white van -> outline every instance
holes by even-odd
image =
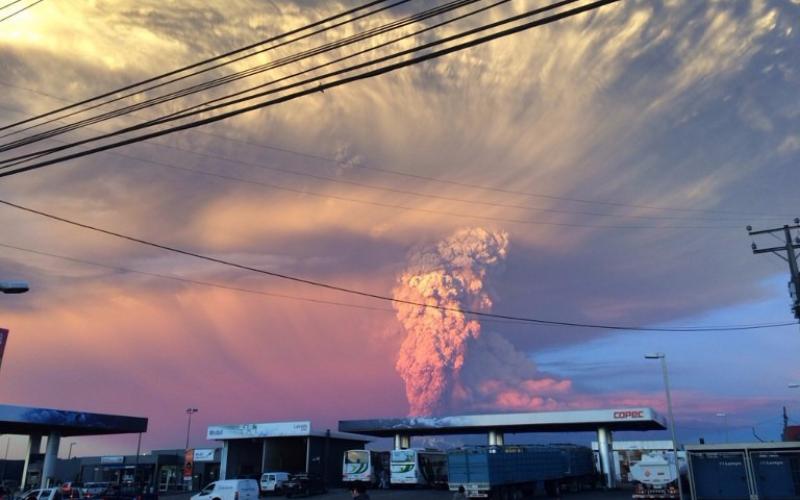
[[[63,500],[60,491],[56,488],[47,488],[45,489],[36,489],[28,491],[23,493],[20,498],[24,500]]]
[[[285,482],[289,481],[289,473],[283,472],[267,472],[262,474],[260,482],[261,491],[265,493],[279,493],[283,491]]]
[[[210,483],[197,494],[191,497],[191,500],[258,500],[259,494],[258,482],[253,479],[241,479],[237,480],[222,480]]]

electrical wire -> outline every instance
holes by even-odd
[[[355,13],[366,8],[385,2],[387,0],[374,0],[369,2],[295,29],[280,34],[206,59],[132,84],[127,85],[87,99],[17,122],[1,127],[0,130],[5,130],[67,110],[87,104],[144,85],[205,65],[212,62],[226,58],[281,39],[324,24]]]
[[[11,2],[4,5],[0,6],[0,10],[3,10],[18,3],[23,0],[15,0]]]
[[[185,88],[109,111],[101,114],[0,145],[0,152],[10,150],[40,141],[49,137],[53,137],[74,129],[101,122],[164,103],[233,82],[340,48],[428,18],[480,0],[454,0],[448,4],[413,15],[406,18],[311,49],[267,63]],[[1,138],[20,133],[101,107],[105,105],[139,95],[151,90],[266,52],[279,48],[392,8],[407,3],[412,0],[401,0],[347,20],[240,57],[202,70],[96,104],[92,106],[2,135]]]
[[[377,307],[359,304],[321,299],[311,297],[270,292],[189,278],[172,274],[167,274],[144,271],[116,265],[112,265],[34,249],[1,243],[0,247],[11,249],[31,254],[53,258],[84,265],[102,268],[118,272],[136,274],[183,283],[264,296],[275,298],[294,300],[318,304],[339,306],[357,309],[382,312],[396,312],[391,308]],[[708,327],[719,329],[748,327],[752,329],[771,327],[775,324],[750,324],[748,325],[723,325]],[[483,323],[530,326],[513,320],[486,318],[480,318]],[[692,333],[692,331],[679,330],[671,333]],[[462,311],[466,316],[471,316],[470,312]]]
[[[446,4],[351,36],[344,39],[330,43],[210,81],[126,106],[73,123],[58,127],[0,145],[0,152],[12,150],[21,147],[83,127],[127,115],[137,111],[162,104],[225,84],[233,82],[353,44],[457,9],[481,0],[454,0]],[[433,25],[426,28],[362,50],[275,80],[162,116],[159,120],[165,120],[173,116],[239,95],[297,77],[382,48],[488,10],[509,1],[501,0],[492,4]],[[36,152],[16,157],[30,159],[43,156],[47,153]],[[547,8],[550,9],[580,0],[564,0]],[[284,88],[293,88],[303,84],[299,83]],[[11,165],[25,163],[10,161]],[[59,120],[53,117],[49,122]]]
[[[290,85],[233,101],[225,104],[216,105],[209,109],[226,107],[313,82],[318,82],[318,86],[301,90],[275,98],[201,119],[101,146],[78,153],[69,154],[0,173],[0,178],[40,168],[83,156],[179,131],[193,128],[219,121],[248,112],[285,102],[357,81],[367,79],[459,51],[540,26],[548,24],[596,9],[621,0],[597,0],[591,3],[486,35],[461,43],[337,80],[323,83],[319,80],[332,76],[336,76],[415,52],[536,15],[553,7],[551,6],[539,8],[492,23],[371,61],[312,78]],[[208,110],[197,110],[164,120],[153,120],[102,135],[97,137],[12,158],[0,163],[5,163],[5,168],[14,167],[10,163],[38,155],[50,154],[84,144],[192,116]]]
[[[38,0],[20,9],[5,17],[1,18],[0,19],[0,23],[1,23],[27,10],[40,3],[45,0]],[[16,2],[12,2],[12,3],[6,5],[6,7],[10,5],[14,5],[12,4]]]
[[[386,168],[367,165],[353,164],[352,168],[360,170],[376,172],[399,177],[490,192],[582,204],[653,210],[743,216],[755,218],[769,218],[782,219],[795,216],[786,214],[771,214],[709,209],[680,207],[628,203],[603,200],[593,200],[544,194],[480,184],[462,182],[447,178],[427,176]],[[248,140],[211,132],[201,129],[194,132],[229,142],[256,147],[264,150],[278,152],[315,160],[321,162],[337,164],[341,163],[340,159],[279,146],[264,144]],[[66,99],[33,89],[0,81],[0,85],[29,92],[63,102],[70,102]],[[202,156],[207,154],[159,142],[144,141],[150,144]],[[224,160],[255,166],[257,165],[225,157]],[[571,213],[593,215],[593,212],[565,211]],[[0,108],[17,113],[22,112],[1,106]],[[610,216],[629,217],[623,214],[608,214]],[[551,210],[537,207],[529,207],[533,210]],[[344,182],[335,178],[329,179],[334,182]]]
[[[270,292],[193,279],[171,274],[167,274],[144,271],[121,266],[105,264],[93,261],[8,244],[0,243],[0,247],[16,250],[36,255],[49,257],[80,264],[107,269],[112,271],[136,274],[189,284],[247,293],[276,298],[287,299],[313,303],[387,312],[395,312],[390,308],[383,308],[343,302]]]
[[[739,226],[688,226],[674,225],[662,226],[624,225],[608,225],[561,223],[547,221],[480,216],[433,209],[426,209],[350,197],[289,187],[274,183],[254,180],[232,175],[192,168],[115,151],[105,151],[105,153],[143,163],[239,183],[254,185],[293,193],[387,208],[472,219],[486,220],[516,224],[548,225],[574,227],[616,229],[737,229]],[[291,175],[364,188],[377,191],[408,195],[426,199],[449,201],[467,204],[501,208],[510,208],[528,211],[624,218],[688,221],[698,220],[717,221],[714,219],[691,219],[683,217],[666,217],[639,215],[615,214],[569,210],[487,201],[427,193],[389,187],[325,176],[245,161],[225,156],[202,152],[165,144],[148,142],[155,145],[205,158]]]
[[[738,229],[740,226],[732,226],[668,225],[655,226],[651,225],[632,225],[590,224],[546,221],[527,219],[519,219],[462,213],[443,210],[401,205],[378,201],[350,197],[290,187],[268,182],[246,179],[240,177],[170,164],[160,161],[141,158],[123,154],[118,154],[119,156],[159,166],[225,180],[260,186],[302,195],[368,205],[399,210],[485,221],[529,225],[539,225],[561,227],[616,229],[695,229],[699,230],[720,229]]]
[[[131,242],[158,249],[229,267],[336,292],[393,303],[470,315],[482,318],[489,318],[543,325],[586,328],[622,331],[675,332],[706,332],[739,331],[781,327],[795,325],[797,322],[774,323],[758,325],[735,325],[722,328],[716,327],[689,326],[675,327],[648,327],[628,326],[547,320],[529,317],[479,311],[399,299],[377,293],[365,291],[269,270],[247,265],[216,257],[155,242],[72,220],[5,200],[0,200],[0,204],[57,221]]]
[[[104,151],[104,153],[143,163],[204,176],[303,195],[399,210],[477,220],[514,224],[588,228],[617,229],[625,230],[636,229],[662,230],[667,229],[737,229],[739,226],[711,225],[707,226],[689,225],[620,225],[559,222],[468,214],[443,210],[403,205],[314,191],[286,186],[269,182],[254,180],[228,174],[207,171],[127,154],[116,151]],[[529,207],[522,205],[505,204],[438,195],[425,194],[412,191],[377,186],[288,170],[190,150],[173,146],[158,144],[158,145],[203,157],[290,174],[304,175],[317,179],[337,182],[389,192],[464,203],[539,211],[548,211],[567,214],[572,212],[553,209]],[[595,214],[612,216],[612,214]]]

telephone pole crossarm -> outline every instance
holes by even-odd
[[[754,231],[750,229],[749,230],[750,226],[748,226],[748,234],[752,236],[763,234],[766,234],[778,232],[783,232],[785,228],[792,229],[800,229],[800,225],[795,225],[791,226],[783,226],[776,228],[761,230]]]
[[[779,247],[775,247],[762,249],[757,249],[753,250],[754,255],[755,254],[770,253],[770,252],[774,253],[782,251],[786,251],[787,247],[788,246],[783,246]],[[800,249],[800,245],[794,244],[796,245],[792,245],[792,248],[796,249]]]
[[[794,218],[794,225],[785,225],[781,227],[754,231],[751,226],[747,226],[748,235],[752,236],[782,232],[784,237],[785,245],[767,248],[759,248],[755,242],[752,243],[751,247],[754,254],[772,253],[788,263],[790,272],[789,289],[789,293],[792,300],[792,312],[797,319],[800,319],[800,272],[797,260],[797,255],[795,251],[800,249],[800,237],[793,238],[792,230],[800,229],[800,218]]]

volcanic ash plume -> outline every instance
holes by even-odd
[[[466,308],[476,310],[487,310],[493,305],[484,285],[487,271],[505,259],[508,245],[508,235],[504,232],[493,232],[480,228],[461,229],[431,249],[416,252],[410,259],[410,265],[400,277],[394,292],[394,299],[440,306],[455,309],[449,311],[399,303],[394,303],[398,318],[407,334],[401,346],[396,368],[405,383],[411,415],[435,415],[447,411],[456,400],[463,400],[465,391],[458,379],[465,360],[468,343],[480,336],[480,324],[475,320],[467,319],[461,310]]]

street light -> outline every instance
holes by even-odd
[[[648,354],[645,354],[645,359],[660,359],[664,381],[667,402],[668,414],[670,422],[670,428],[672,437],[673,447],[677,476],[679,495],[679,499],[683,500],[683,491],[680,470],[680,465],[678,455],[678,448],[676,435],[674,421],[670,391],[668,373],[666,362],[666,358],[664,353],[652,353]]]
[[[788,388],[800,388],[800,383],[792,383],[788,385]]]
[[[186,444],[185,449],[188,450],[189,448],[190,431],[192,415],[197,412],[200,411],[196,408],[187,408],[185,411],[188,417],[187,428],[186,440]]]
[[[728,414],[725,412],[720,412],[715,414],[718,417],[724,418],[725,438],[725,442],[728,443],[729,441],[729,435],[728,418]]]
[[[27,282],[21,281],[0,281],[0,293],[9,294],[20,294],[29,291],[29,286]]]
[[[68,455],[67,460],[71,459],[73,446],[77,444],[76,442],[71,442],[69,446]]]

